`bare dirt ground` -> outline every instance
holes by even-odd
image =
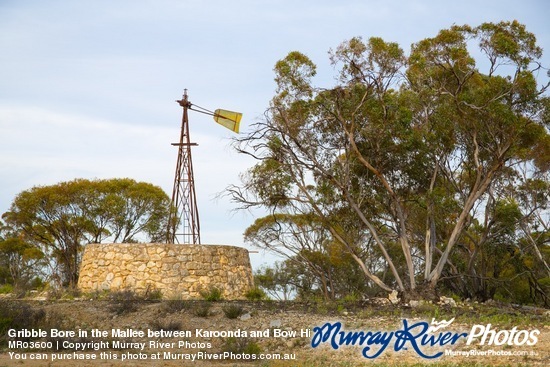
[[[47,321],[44,328],[73,331],[84,330],[89,334],[85,337],[59,338],[45,338],[41,341],[86,343],[102,341],[112,343],[116,340],[129,343],[145,343],[145,349],[132,348],[139,344],[131,344],[126,348],[104,348],[81,351],[66,349],[62,351],[48,350],[27,350],[4,347],[0,352],[0,366],[263,366],[363,366],[424,365],[428,363],[446,366],[466,365],[517,366],[550,366],[550,314],[549,310],[498,305],[462,304],[452,308],[426,304],[415,307],[371,304],[337,305],[267,302],[211,302],[208,316],[200,315],[204,302],[170,303],[166,301],[137,301],[122,305],[109,301],[80,299],[67,301],[22,301],[33,310],[44,310]],[[455,321],[445,330],[458,333],[469,332],[475,324],[491,324],[492,330],[528,330],[539,330],[538,341],[535,346],[493,345],[466,345],[465,338],[454,345],[423,348],[424,352],[433,354],[444,350],[462,351],[471,355],[444,355],[431,361],[418,356],[411,346],[398,351],[393,351],[393,344],[376,359],[370,360],[361,356],[362,347],[343,346],[336,350],[325,344],[315,348],[311,347],[311,334],[306,337],[306,331],[329,322],[341,322],[346,331],[389,331],[403,329],[403,319],[410,324],[421,321],[448,320],[454,317]],[[202,353],[203,357],[207,355],[221,355],[224,351],[238,353],[258,353],[264,358],[287,357],[287,360],[210,360],[206,358],[199,361],[166,358],[167,354],[181,356]],[[130,329],[135,333],[164,330],[189,331],[188,336],[175,338],[139,336],[112,337],[113,329],[125,330]],[[247,338],[197,334],[197,330],[214,331],[247,331]],[[243,315],[231,320],[226,314],[228,307],[242,309]],[[96,360],[75,360],[73,353],[90,356],[95,354]],[[108,337],[92,337],[90,332],[94,329],[107,332]],[[52,362],[52,352],[58,356],[72,358]],[[14,299],[12,305],[24,305]],[[273,335],[276,328],[282,335]],[[123,355],[132,359],[121,361]],[[251,336],[252,330],[261,334]],[[161,345],[151,345],[160,340]],[[146,358],[138,359],[140,353]],[[116,355],[117,359],[107,358]]]

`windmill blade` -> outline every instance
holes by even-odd
[[[214,113],[214,120],[219,124],[223,126],[236,133],[239,133],[239,129],[240,123],[242,117],[242,113],[231,111],[220,109],[216,109]]]

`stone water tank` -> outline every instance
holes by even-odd
[[[145,243],[131,244],[90,244],[86,246],[81,264],[78,287],[82,292],[131,290],[139,294],[159,290],[164,298],[191,299],[201,299],[201,292],[216,288],[221,290],[223,299],[230,300],[245,298],[245,294],[253,287],[253,279],[248,250],[236,246],[220,245],[192,245]]]

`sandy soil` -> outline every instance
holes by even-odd
[[[405,365],[432,363],[447,365],[501,365],[550,366],[550,314],[549,310],[506,308],[494,305],[482,312],[493,320],[492,329],[496,331],[516,329],[520,341],[535,329],[539,331],[537,344],[533,346],[516,346],[510,345],[492,346],[466,345],[464,338],[455,344],[422,349],[427,355],[447,350],[460,351],[471,355],[444,355],[431,361],[418,356],[409,343],[402,350],[394,351],[392,343],[377,359],[369,360],[362,356],[360,347],[344,346],[335,351],[326,343],[315,349],[311,347],[312,334],[306,335],[306,331],[329,322],[341,322],[346,331],[394,331],[403,329],[404,318],[409,325],[424,321],[430,323],[433,315],[438,320],[455,318],[455,322],[439,332],[470,333],[482,305],[460,305],[455,308],[440,309],[432,305],[421,310],[408,307],[361,305],[351,309],[319,310],[319,306],[283,303],[234,303],[220,302],[212,303],[208,318],[196,316],[196,310],[204,306],[200,303],[189,304],[182,310],[175,309],[165,302],[135,302],[135,311],[118,314],[112,301],[86,300],[65,301],[29,301],[32,308],[44,310],[47,316],[47,327],[70,331],[85,330],[88,337],[46,338],[41,341],[78,343],[110,342],[109,348],[82,351],[66,350],[53,353],[59,357],[95,356],[96,360],[72,360],[52,361],[51,350],[2,349],[0,356],[0,366],[221,366],[354,366],[383,364],[392,365],[398,362]],[[239,352],[239,345],[256,347],[245,351],[260,351],[265,358],[274,354],[292,359],[278,361],[208,360],[167,360],[165,353],[182,356],[202,353],[202,357],[217,355],[229,351]],[[161,329],[187,331],[187,336],[172,338],[147,336],[148,331],[155,332]],[[247,337],[232,338],[206,334],[197,330],[216,332],[223,331],[247,331]],[[230,320],[222,310],[230,305],[244,309],[244,316]],[[131,348],[140,344],[128,344],[129,348],[113,348],[112,342],[117,340],[128,343],[145,343],[144,349]],[[133,336],[112,337],[113,329],[132,330]],[[106,332],[108,337],[91,337],[92,329]],[[137,358],[141,352],[146,359],[121,360],[123,356]],[[276,328],[283,335],[273,335]],[[486,326],[486,318],[479,323]],[[106,358],[116,355],[118,360]],[[164,343],[153,345],[155,340]],[[260,335],[250,335],[254,331]],[[31,358],[46,358],[41,360]]]

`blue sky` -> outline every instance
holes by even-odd
[[[175,102],[187,87],[191,103],[213,110],[220,107],[244,112],[241,129],[245,131],[261,117],[274,93],[273,65],[290,51],[298,50],[308,55],[318,66],[317,84],[328,86],[333,82],[333,71],[326,53],[341,42],[355,36],[366,38],[374,36],[399,43],[407,53],[411,43],[433,36],[441,29],[457,24],[477,25],[485,21],[518,20],[537,36],[539,44],[547,51],[542,62],[550,67],[550,33],[547,16],[550,12],[550,3],[544,0],[501,1],[426,1],[340,0],[294,1],[102,0],[0,0],[0,213],[6,212],[17,193],[36,185],[46,185],[76,178],[101,178],[128,177],[152,183],[171,193],[177,151],[169,144],[178,140],[182,109]],[[190,114],[191,138],[200,145],[192,150],[203,243],[242,245],[242,233],[259,213],[234,213],[228,199],[215,199],[229,184],[238,183],[238,175],[252,165],[252,161],[231,151],[229,141],[232,133],[202,114]],[[272,257],[260,253],[250,255],[254,267],[273,261]]]

